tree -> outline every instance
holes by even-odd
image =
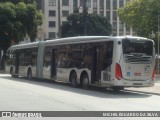
[[[37,26],[42,24],[42,20],[43,16],[42,12],[37,10],[35,0],[0,0],[0,47],[6,54],[6,51],[11,44],[12,43],[19,43],[19,41],[22,41],[25,36],[28,35],[33,42],[36,37],[37,31]],[[5,59],[4,57],[3,60]]]
[[[84,35],[84,23],[83,14],[75,13],[72,14],[67,17],[67,21],[63,24],[61,29],[62,31],[61,30],[62,37],[64,37],[79,36]],[[87,15],[87,35],[110,35],[111,33],[111,26],[107,19],[107,18],[99,16],[100,15],[94,14],[89,14],[91,15]]]
[[[33,40],[34,42],[35,37],[36,39],[37,31],[37,26],[42,24],[42,19],[43,15],[42,12],[37,10],[35,2],[34,4],[26,4],[21,2],[17,4],[16,7],[17,14],[17,18],[22,24],[21,31],[23,28],[23,30],[26,36],[27,33],[30,38],[32,42]]]
[[[26,3],[23,2],[19,2],[16,0],[13,2],[15,3],[9,2],[5,2],[8,0],[0,0],[1,4],[0,2],[0,47],[3,48],[4,52],[10,46],[11,42],[13,42],[17,43],[20,41],[28,34],[32,41],[35,39],[37,31],[37,26],[41,24],[42,24],[42,19],[43,15],[42,12],[37,10],[35,2],[31,1],[33,2],[26,4],[27,2],[25,0]],[[13,0],[9,0],[7,1],[11,1]],[[18,0],[21,1],[24,1],[22,0]]]
[[[119,17],[122,22],[126,23],[126,25],[132,27],[136,33],[140,36],[150,37],[148,36],[150,36],[152,32],[157,33],[158,29],[157,24],[158,26],[158,16],[160,13],[157,12],[160,11],[160,0],[134,0],[133,2],[129,2],[122,8],[118,9],[118,13]]]
[[[12,30],[15,30],[18,24],[20,24],[17,20],[17,22],[15,21],[16,15],[15,8],[14,4],[7,2],[8,3],[4,3],[0,4],[0,47],[4,48],[2,49],[5,50],[9,47],[10,41],[9,42],[9,37],[11,37]]]
[[[20,2],[26,3],[26,4],[30,3],[34,3],[36,1],[34,0],[0,0],[1,3],[7,2],[11,2],[15,4],[19,3]]]

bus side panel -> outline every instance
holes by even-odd
[[[115,73],[111,75],[113,75],[114,82],[113,80],[113,86],[123,86],[124,85],[124,81],[122,80],[117,80],[116,75],[116,70],[115,70],[117,62],[120,66],[122,71],[122,68],[123,64],[121,62],[123,58],[122,55],[123,54],[122,50],[122,42],[121,41],[119,38],[119,40],[121,43],[121,44],[118,44],[118,42],[115,46],[115,57],[114,55],[115,59],[113,67],[113,73]]]

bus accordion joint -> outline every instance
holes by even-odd
[[[120,65],[117,63],[116,62],[115,71],[115,75],[117,80],[121,80],[122,78],[122,73]]]

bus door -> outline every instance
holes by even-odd
[[[20,54],[17,50],[16,52],[15,65],[15,74],[18,74],[19,72],[19,59],[20,55],[18,54]]]
[[[56,55],[56,51],[57,50],[53,49],[52,50],[51,56],[52,54],[51,59],[51,78],[55,78],[57,73],[57,69],[55,68],[57,68]]]
[[[94,47],[90,49],[92,49],[91,52],[92,50],[91,55],[92,56],[91,63],[91,82],[92,84],[95,83],[97,75],[96,74],[97,70],[96,65],[97,67],[97,49],[98,48]]]
[[[99,47],[97,46],[95,47],[93,47],[92,50],[92,60],[91,64],[92,62],[91,69],[91,83],[95,83],[95,82],[100,80],[101,78],[101,73],[102,67],[101,69],[102,65],[102,56],[103,58],[102,53],[102,48],[100,45]]]

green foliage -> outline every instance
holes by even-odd
[[[111,33],[111,26],[107,19],[104,17],[102,17],[96,14],[89,14],[91,15],[87,15],[87,35],[110,35]],[[64,37],[79,36],[84,35],[84,23],[83,14],[75,13],[70,15],[67,18],[67,22],[65,22],[62,26],[62,37]]]
[[[7,2],[3,4],[0,4],[0,47],[4,48],[5,45],[5,48],[6,48],[5,44],[9,45],[9,41],[10,42],[8,37],[9,33],[11,37],[12,35],[11,36],[12,30],[14,30],[16,26],[16,25],[19,23],[15,21],[16,15],[15,8],[14,4],[10,3],[11,2]]]
[[[26,35],[27,34],[28,34],[33,42],[35,38],[37,31],[37,26],[42,24],[42,20],[43,16],[42,12],[37,10],[35,0],[0,0],[0,48],[4,48],[2,49],[6,50],[14,40],[15,43],[17,43],[22,40]],[[8,1],[10,2],[5,2]]]
[[[134,31],[140,36],[142,36],[149,37],[152,32],[152,30],[155,34],[158,30],[158,26],[157,28],[158,22],[158,13],[159,14],[160,16],[160,12],[157,11],[160,11],[160,6],[160,0],[134,0],[133,2],[129,2],[122,8],[118,9],[118,13],[119,17],[122,22],[126,23],[127,26],[129,26],[133,27]]]
[[[27,4],[29,3],[33,3],[37,0],[0,0],[1,3],[7,2],[11,2],[15,4],[20,3],[18,2],[23,2]]]

